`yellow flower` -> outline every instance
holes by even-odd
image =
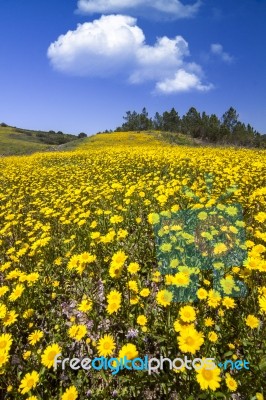
[[[207,291],[203,288],[201,288],[197,290],[197,297],[201,300],[202,300],[206,299],[208,295]]]
[[[16,314],[15,310],[10,310],[12,311],[7,312],[6,316],[2,319],[3,323],[4,327],[12,325],[17,320],[18,314]]]
[[[25,351],[23,354],[23,359],[26,360],[31,356],[31,351]]]
[[[19,389],[22,394],[24,394],[28,392],[33,388],[35,388],[39,380],[39,374],[35,370],[30,373],[27,373],[24,378],[23,378],[19,387]]]
[[[180,318],[185,322],[190,322],[195,321],[196,317],[196,313],[194,308],[191,306],[185,306],[181,308],[179,314],[180,314]]]
[[[197,331],[194,327],[190,326],[185,328],[184,328],[180,331],[180,335],[177,339],[179,347],[182,352],[189,352],[193,354],[195,354],[197,350],[199,350],[202,345],[204,342],[203,335],[202,333]]]
[[[82,339],[87,333],[87,329],[85,325],[73,325],[68,329],[68,333],[70,337],[78,341],[82,340]]]
[[[173,280],[173,276],[168,274],[166,275],[165,276],[165,283],[167,286],[171,285]]]
[[[7,291],[9,291],[9,290],[8,286],[1,286],[0,289],[0,297],[4,296]]]
[[[39,330],[36,330],[28,336],[29,343],[32,345],[36,344],[43,336],[44,334],[43,332]]]
[[[133,262],[129,264],[128,267],[128,272],[132,274],[136,274],[140,269],[140,267],[138,263],[134,262],[133,264]]]
[[[264,398],[263,394],[259,393],[256,393],[256,399],[259,400],[264,400]]]
[[[70,386],[63,394],[61,398],[61,400],[76,400],[78,397],[78,392],[75,386]]]
[[[4,364],[8,362],[9,358],[10,357],[8,353],[4,351],[0,351],[0,367],[1,369],[4,365]]]
[[[27,319],[31,317],[34,313],[34,310],[33,309],[30,309],[26,310],[23,314],[23,318]]]
[[[228,276],[224,279],[222,279],[220,280],[220,284],[224,292],[224,293],[228,295],[232,293],[233,288],[235,287],[235,283],[233,278],[232,276]]]
[[[150,213],[148,216],[148,222],[153,225],[158,224],[160,222],[160,218],[159,214],[155,213]]]
[[[154,282],[158,282],[156,283],[160,282],[161,273],[158,271],[157,271],[153,273],[152,281]]]
[[[238,212],[237,208],[233,206],[228,206],[230,207],[226,207],[225,210],[226,213],[231,216],[236,216]]]
[[[223,317],[225,313],[224,311],[220,309],[219,311],[218,309],[218,315],[221,317]]]
[[[156,298],[158,304],[164,307],[169,306],[173,298],[173,294],[170,291],[166,290],[162,290],[158,292]]]
[[[128,359],[126,360],[131,360],[137,357],[138,356],[138,352],[136,346],[133,344],[129,343],[129,344],[124,345],[120,351],[119,350],[119,354],[118,358],[120,359],[125,357]]]
[[[83,312],[87,312],[91,310],[92,308],[92,304],[93,304],[91,300],[89,299],[83,299],[79,305],[78,308],[79,311]]]
[[[123,266],[119,266],[115,264],[111,264],[110,268],[109,269],[109,273],[110,277],[115,278],[119,278],[122,272],[123,268]]]
[[[221,242],[216,244],[215,243],[214,250],[214,255],[219,255],[227,251],[227,248],[225,244]]]
[[[139,297],[135,294],[134,294],[130,296],[130,305],[134,305],[138,303],[139,301]]]
[[[266,313],[266,297],[265,295],[260,297],[259,298],[259,303],[260,309],[261,311]]]
[[[176,332],[180,332],[183,327],[180,321],[178,320],[177,319],[174,323],[174,328]]]
[[[213,391],[220,387],[220,380],[221,382],[220,374],[220,370],[217,366],[212,370],[204,368],[199,369],[195,372],[197,372],[196,378],[202,390],[206,390],[210,388]]]
[[[128,257],[123,251],[119,251],[114,254],[113,253],[111,265],[114,265],[118,267],[122,267],[123,266],[125,262]]]
[[[164,253],[170,252],[172,248],[172,245],[169,243],[165,243],[160,246],[160,250]]]
[[[249,314],[251,315],[248,315],[246,319],[245,318],[246,325],[252,329],[254,329],[258,327],[259,325],[259,319],[253,315]]]
[[[135,293],[138,293],[138,286],[137,281],[131,280],[128,282],[128,285],[129,289]]]
[[[50,368],[52,367],[54,363],[54,359],[57,354],[61,353],[61,346],[60,348],[58,344],[51,344],[53,345],[49,345],[45,350],[42,355],[41,360],[42,363],[45,367]]]
[[[96,256],[88,252],[85,252],[81,254],[80,253],[79,258],[80,262],[84,264],[88,264],[94,262],[96,260]]]
[[[234,299],[230,297],[224,297],[223,302],[222,300],[222,304],[228,309],[233,308],[235,308],[236,305]]]
[[[110,218],[110,222],[113,224],[115,224],[119,223],[123,221],[123,217],[118,215],[115,215]]]
[[[217,334],[213,331],[211,331],[210,333],[209,331],[208,338],[209,340],[214,343],[218,340],[218,338]]]
[[[198,214],[198,219],[201,220],[206,220],[208,216],[209,215],[205,212],[203,211]]]
[[[216,308],[219,304],[221,300],[221,296],[220,296],[219,292],[215,291],[216,290],[211,289],[208,294],[208,305],[213,308]]]
[[[226,384],[229,390],[233,392],[235,392],[238,386],[236,380],[235,382],[235,378],[234,380],[229,373],[226,373]]]
[[[121,301],[121,297],[122,297],[121,293],[116,290],[112,290],[107,296],[107,299],[109,303],[112,302],[116,302],[120,303]]]
[[[210,327],[214,325],[214,322],[212,318],[208,317],[204,319],[204,324],[208,327]]]
[[[121,306],[120,302],[116,301],[110,301],[107,306],[107,313],[109,314],[113,314],[113,313],[118,311],[119,310]]]
[[[150,290],[148,288],[144,288],[140,291],[139,295],[140,293],[140,296],[144,297],[148,297],[150,293]]]
[[[24,285],[18,284],[13,290],[9,297],[9,300],[13,302],[14,301],[18,299],[22,294],[25,289]]]
[[[137,318],[137,324],[139,324],[141,326],[145,326],[147,323],[147,318],[143,315],[139,315]]]
[[[188,275],[183,272],[179,272],[175,274],[172,281],[173,285],[180,287],[187,287],[189,285],[190,281],[190,279]]]
[[[214,262],[213,265],[214,268],[219,270],[224,267],[224,263],[222,262]]]
[[[5,304],[0,304],[0,319],[2,319],[6,316],[7,312],[7,306],[6,308]]]
[[[265,222],[266,220],[266,213],[264,212],[260,212],[255,216],[255,220],[261,223]]]
[[[99,339],[97,347],[98,351],[98,354],[101,356],[107,357],[113,354],[115,347],[115,342],[112,336],[110,335],[104,335],[103,338]]]

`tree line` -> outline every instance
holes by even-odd
[[[116,128],[115,131],[139,131],[154,130],[166,132],[182,133],[207,142],[221,144],[230,144],[238,146],[266,148],[266,135],[262,135],[258,132],[249,124],[245,124],[239,120],[239,115],[235,109],[231,107],[224,113],[220,119],[214,114],[209,115],[205,112],[199,113],[195,107],[191,107],[186,114],[181,117],[173,107],[170,111],[165,111],[161,114],[157,111],[152,119],[149,116],[145,106],[140,114],[135,111],[127,111],[123,118],[125,121],[121,126]]]

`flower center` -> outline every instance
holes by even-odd
[[[27,386],[31,388],[34,384],[34,378],[33,380],[32,378],[28,380],[27,385]]]
[[[204,378],[205,379],[209,381],[212,380],[213,375],[211,370],[205,370],[205,368],[202,372],[202,374]]]
[[[187,337],[186,340],[186,344],[189,345],[193,345],[194,343],[194,339],[191,337]]]

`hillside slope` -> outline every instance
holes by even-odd
[[[9,126],[0,126],[0,156],[16,155],[31,154],[35,152],[43,151],[56,150],[59,146],[69,142],[78,140],[78,136],[60,133],[56,133],[52,131],[48,132],[40,131],[27,130]]]

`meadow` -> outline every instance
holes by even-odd
[[[73,151],[37,153],[30,156],[0,157],[0,398],[7,400],[143,399],[171,399],[186,400],[209,399],[263,399],[266,395],[266,257],[266,199],[265,150],[199,147],[169,144],[154,133],[119,132],[98,135],[82,140]],[[188,358],[212,357],[218,362],[214,369],[166,369],[148,375],[147,371],[122,370],[114,376],[110,370],[53,369],[54,358],[59,352],[65,357],[87,357],[142,358],[146,355],[151,357]],[[217,364],[229,360],[248,360],[251,369],[223,369]]]
[[[78,138],[75,135],[65,134],[61,132],[57,132],[51,131],[47,132],[43,131],[37,131],[18,128],[9,126],[4,123],[0,123],[0,156],[4,156],[32,154],[36,152],[48,151],[52,151],[56,150],[60,145],[60,149],[65,146],[71,147],[71,144],[73,147],[73,142],[76,142]]]

